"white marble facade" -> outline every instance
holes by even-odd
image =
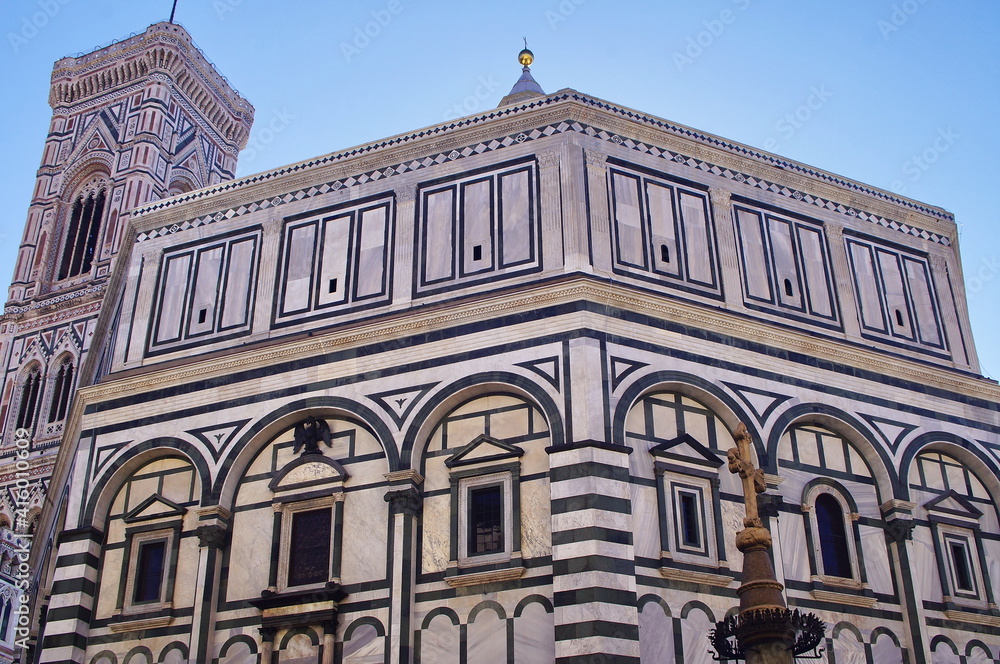
[[[775,568],[791,606],[815,612],[827,623],[826,658],[838,662],[977,662],[1000,658],[998,476],[1000,389],[979,377],[959,275],[955,220],[946,212],[573,93],[562,92],[420,136],[410,135],[145,206],[132,216],[135,241],[123,248],[108,285],[117,307],[103,310],[95,331],[103,361],[78,393],[55,477],[69,488],[41,524],[53,543],[35,608],[47,618],[35,635],[40,662],[435,662],[709,662],[707,631],[736,608],[742,560],[732,538],[743,517],[740,482],[725,467],[736,424],[746,423],[770,486],[762,508],[775,539]],[[295,432],[311,416],[330,429],[313,454],[301,454]],[[320,572],[299,584],[295,542],[307,543]],[[309,523],[320,544],[295,529]],[[823,542],[842,531],[838,550]]]

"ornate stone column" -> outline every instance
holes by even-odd
[[[274,644],[274,640],[277,634],[277,629],[273,627],[260,627],[258,630],[261,637],[260,660],[260,664],[272,664],[273,660]]]
[[[924,635],[926,622],[922,599],[918,595],[912,576],[912,536],[915,525],[912,516],[912,510],[916,507],[915,503],[894,499],[879,506],[884,520],[884,530],[891,568],[899,594],[901,611],[906,632],[906,648],[910,664],[928,664],[932,661],[928,641]]]
[[[744,528],[736,533],[736,546],[744,555],[741,587],[736,591],[740,597],[740,613],[718,623],[708,636],[719,659],[745,659],[748,664],[792,664],[795,656],[814,649],[822,641],[825,625],[814,615],[787,610],[783,594],[783,585],[776,580],[769,553],[772,545],[771,534],[762,522],[758,508],[757,494],[763,493],[767,487],[763,470],[754,467],[751,450],[752,439],[744,424],[740,423],[734,433],[735,447],[728,450],[729,470],[742,479],[746,513]]]
[[[563,251],[561,194],[560,175],[560,155],[558,151],[538,154],[541,200],[541,236],[543,263],[546,268],[556,268],[563,265],[564,259]]]
[[[404,184],[395,188],[396,202],[395,224],[394,231],[395,237],[393,267],[392,305],[394,309],[408,307],[412,299],[414,262],[418,260],[415,254],[414,232],[417,221],[416,186],[412,184]]]
[[[609,273],[612,268],[612,255],[610,233],[609,199],[607,169],[607,155],[593,150],[585,149],[586,165],[587,191],[589,203],[588,210],[591,259],[595,268]],[[586,235],[582,238],[586,242]]]
[[[857,300],[855,293],[852,269],[843,235],[844,227],[840,224],[826,220],[823,225],[831,256],[831,268],[835,290],[840,310],[840,316],[845,334],[848,338],[858,341],[861,333],[859,320],[861,316],[860,305]]]
[[[231,516],[229,511],[219,506],[209,506],[198,511],[201,523],[196,532],[199,540],[199,557],[195,590],[194,610],[190,635],[189,652],[196,661],[210,661],[209,650],[210,638],[205,638],[212,632],[220,570],[221,551],[225,547],[228,535],[228,523]]]
[[[713,187],[709,190],[716,231],[723,291],[727,308],[738,310],[744,310],[742,277],[739,262],[739,244],[735,229],[731,199],[732,191],[717,187]]]
[[[324,631],[323,638],[323,651],[321,664],[334,664],[335,640],[337,625],[337,619],[322,622],[322,626]]]
[[[392,529],[390,538],[391,556],[390,603],[390,615],[387,644],[390,654],[389,663],[394,664],[409,664],[413,657],[412,639],[413,633],[412,619],[414,608],[413,590],[417,571],[417,529],[422,507],[422,500],[419,487],[424,480],[420,474],[412,470],[405,470],[385,474],[390,488],[383,498],[388,502]]]

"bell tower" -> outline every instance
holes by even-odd
[[[246,146],[255,109],[216,70],[180,25],[163,21],[136,35],[85,55],[60,59],[53,67],[49,100],[53,112],[0,329],[3,385],[0,395],[0,488],[12,482],[15,431],[22,442],[30,438],[32,485],[45,488],[96,320],[104,302],[111,265],[124,241],[129,212],[139,205],[233,179],[239,151]],[[30,528],[35,506],[9,505],[7,490],[0,499],[0,522],[21,531]],[[42,491],[37,491],[32,503],[39,503]]]

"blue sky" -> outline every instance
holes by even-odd
[[[702,2],[571,0],[504,1],[357,0],[350,2],[235,0],[180,0],[176,18],[226,77],[255,105],[257,119],[250,150],[241,158],[240,175],[257,172],[494,107],[520,75],[516,57],[525,35],[536,56],[533,75],[547,92],[571,88],[948,209],[956,215],[971,317],[984,374],[1000,379],[1000,231],[989,159],[1000,153],[1000,134],[995,119],[1000,100],[1000,2],[929,0],[840,0],[836,2],[766,2],[762,0],[710,0]],[[3,158],[0,168],[0,281],[9,281],[50,116],[46,95],[52,63],[60,57],[90,51],[169,17],[171,0],[5,0],[0,8],[0,79],[6,92],[0,112]]]

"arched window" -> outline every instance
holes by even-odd
[[[87,272],[91,269],[105,207],[106,189],[101,189],[80,195],[73,204],[66,236],[66,240],[58,275],[59,280],[70,278]]]
[[[25,428],[30,430],[34,425],[36,413],[38,405],[38,397],[42,378],[37,367],[33,367],[26,377],[21,387],[20,402],[15,427],[17,429]]]
[[[843,510],[839,502],[831,494],[825,493],[817,496],[815,504],[816,521],[824,574],[830,576],[849,578],[853,577]]]
[[[74,380],[74,366],[71,358],[66,357],[61,363],[57,372],[50,406],[48,419],[50,423],[64,420],[73,390]]]

